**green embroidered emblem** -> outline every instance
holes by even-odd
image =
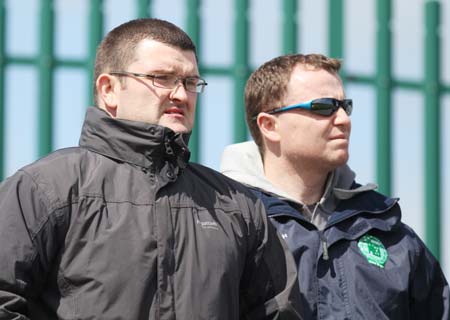
[[[369,263],[373,264],[383,269],[386,262],[388,257],[387,251],[381,241],[377,238],[373,236],[369,235],[365,235],[358,241],[358,246],[362,254],[365,256]]]

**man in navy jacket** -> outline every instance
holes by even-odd
[[[304,55],[297,54],[278,57],[264,64],[252,74],[246,85],[245,97],[247,122],[254,141],[228,146],[223,154],[221,172],[251,187],[266,205],[271,220],[287,243],[297,263],[300,289],[303,295],[303,310],[307,319],[449,319],[449,288],[439,264],[414,231],[402,222],[398,199],[389,198],[375,191],[375,184],[361,185],[355,182],[355,174],[346,164],[349,157],[349,141],[351,125],[352,100],[346,98],[342,82],[338,74],[341,65],[340,61],[317,54]]]

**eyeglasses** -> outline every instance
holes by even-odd
[[[175,75],[167,74],[163,74],[157,75],[128,72],[126,71],[116,71],[108,73],[111,75],[126,76],[131,76],[150,79],[152,80],[152,83],[155,87],[167,89],[173,89],[177,87],[181,82],[187,91],[194,93],[203,93],[204,89],[207,84],[204,80],[198,77],[191,77],[181,78]]]
[[[315,114],[326,116],[330,116],[334,113],[341,107],[343,108],[346,113],[350,116],[353,108],[352,99],[348,99],[340,100],[332,98],[319,98],[306,102],[283,107],[271,110],[265,113],[274,114],[299,108],[306,109]],[[256,116],[252,118],[255,120],[258,117]]]

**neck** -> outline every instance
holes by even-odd
[[[316,168],[311,165],[306,165],[302,164],[296,165],[302,161],[295,161],[297,162],[295,166],[289,161],[280,157],[276,157],[268,155],[264,160],[264,170],[266,178],[276,187],[284,191],[298,201],[308,205],[316,203],[320,200],[323,194],[329,172],[326,170]]]

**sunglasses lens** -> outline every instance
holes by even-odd
[[[347,99],[349,100],[344,100],[343,107],[347,114],[348,115],[350,116],[352,113],[353,108],[352,101],[353,100]]]
[[[317,114],[324,116],[329,116],[333,114],[337,109],[338,108],[334,106],[331,101],[329,103],[323,102],[313,102],[312,106],[311,111]]]

